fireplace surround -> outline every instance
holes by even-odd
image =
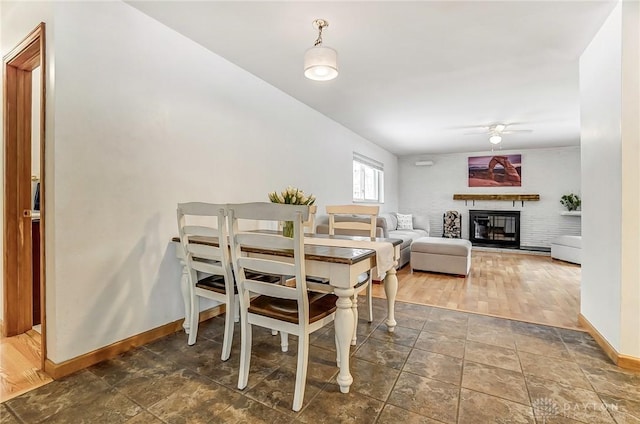
[[[473,245],[480,246],[509,248],[520,249],[520,211],[479,210],[469,210],[469,239]]]

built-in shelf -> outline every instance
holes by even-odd
[[[564,211],[560,212],[560,215],[567,216],[575,216],[580,217],[581,215],[581,211]]]
[[[518,201],[522,202],[523,206],[525,201],[540,201],[540,194],[453,194],[453,200],[465,200],[465,206],[470,199],[473,203],[474,206],[476,200],[481,201],[512,201],[515,207],[515,202]]]

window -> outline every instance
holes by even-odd
[[[366,202],[383,203],[384,181],[384,177],[383,164],[375,160],[366,157],[354,152],[353,161],[353,200],[356,202]]]

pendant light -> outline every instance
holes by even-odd
[[[497,134],[492,134],[489,139],[490,143],[494,144],[498,144],[502,141],[502,137],[501,136]]]
[[[506,127],[506,125],[502,124],[495,124],[489,127],[490,137],[489,139],[490,143],[495,145],[500,143],[502,140],[502,134]]]
[[[329,26],[328,20],[320,19],[313,20],[313,27],[318,30],[318,37],[315,42],[313,47],[309,48],[305,53],[304,60],[304,74],[306,78],[318,81],[327,81],[336,78],[338,74],[337,63],[337,52],[333,49],[323,45],[322,34],[323,29]]]

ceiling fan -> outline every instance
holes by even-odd
[[[511,124],[496,123],[486,126],[481,126],[482,131],[465,133],[465,135],[485,134],[489,135],[489,139],[490,143],[495,144],[499,144],[502,140],[502,136],[506,134],[519,133],[529,133],[534,130],[528,129],[507,129]]]

